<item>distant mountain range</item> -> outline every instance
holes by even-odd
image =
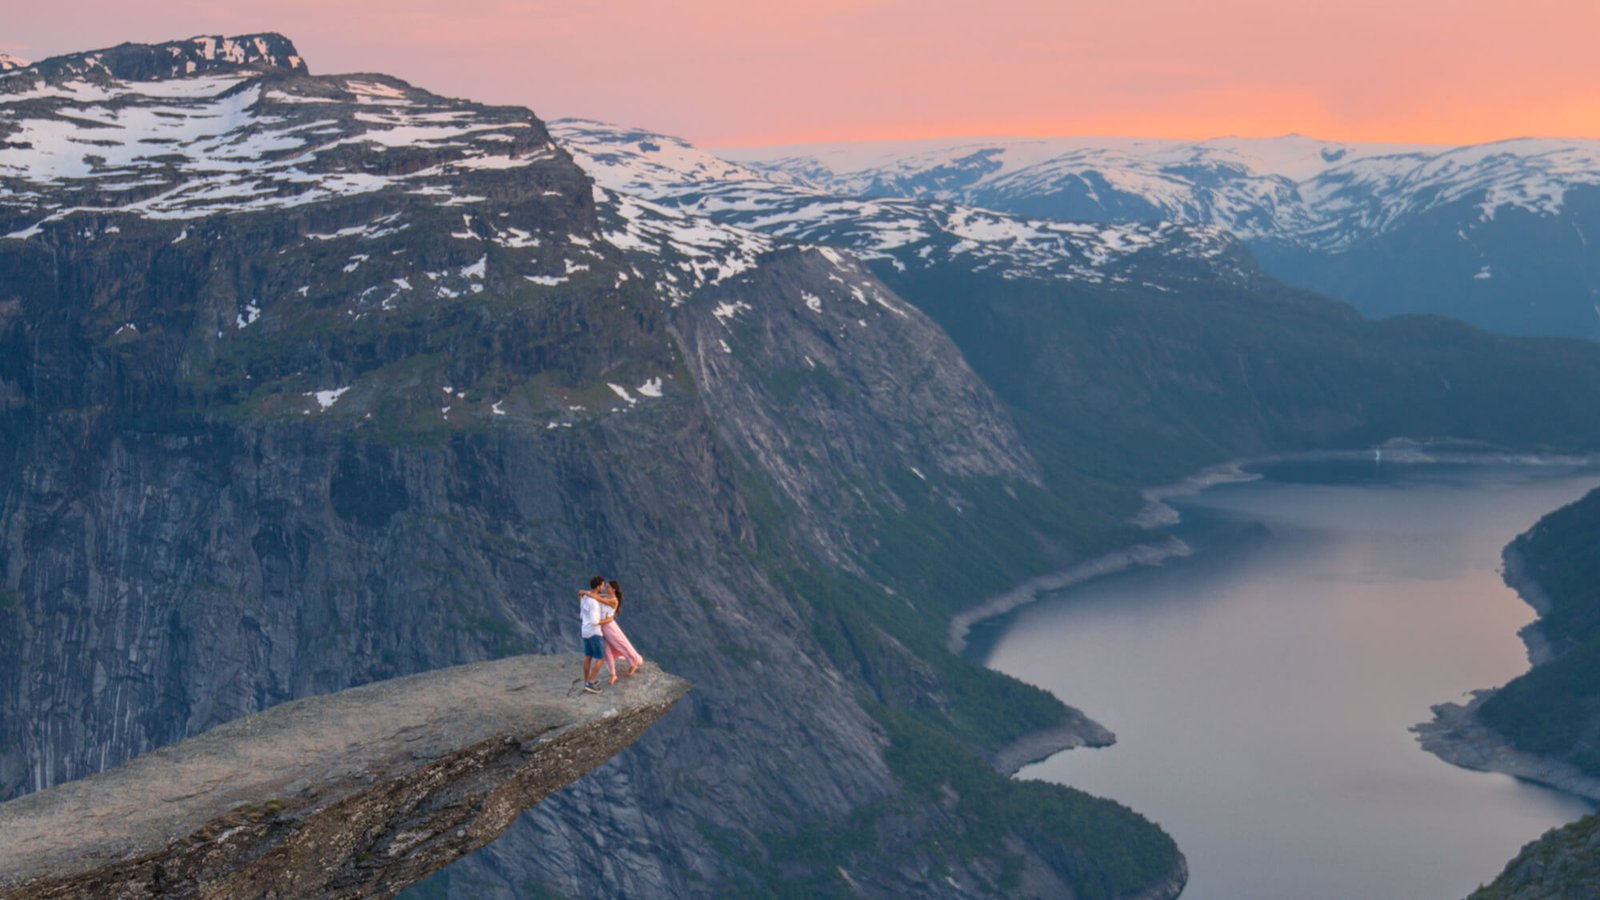
[[[0,800],[82,777],[196,732],[288,699],[471,660],[576,647],[575,588],[598,570],[629,584],[627,623],[650,661],[693,680],[696,689],[644,743],[528,815],[502,839],[422,889],[423,896],[847,894],[884,897],[995,894],[1173,897],[1183,882],[1183,860],[1169,836],[1122,806],[1058,786],[1009,780],[987,758],[1026,734],[1105,734],[1051,696],[946,651],[943,611],[1049,564],[1036,539],[1012,540],[984,522],[1025,528],[1045,506],[1040,466],[1006,410],[940,327],[845,251],[784,240],[595,185],[529,110],[443,98],[382,74],[313,75],[287,38],[270,34],[135,44],[48,59],[0,75]],[[941,592],[920,589],[930,557],[956,563]]]
[[[774,171],[735,164],[674,137],[586,120],[564,119],[550,122],[552,134],[606,192],[640,199],[706,220],[786,240],[819,243],[846,248],[866,260],[890,261],[896,270],[923,269],[949,263],[1010,278],[1105,283],[1127,282],[1127,265],[1142,257],[1189,261],[1220,277],[1249,277],[1255,265],[1240,258],[1241,243],[1217,226],[1150,223],[1069,222],[995,211],[945,199],[922,197],[869,197],[837,185],[813,185]]]
[[[1600,257],[1589,244],[1600,235],[1600,142],[1589,140],[1516,140],[1462,147],[1338,143],[1290,136],[1276,139],[1222,139],[1198,142],[1132,139],[954,139],[914,142],[842,144],[719,150],[718,155],[790,183],[850,196],[927,199],[1062,221],[1129,222],[1158,221],[1223,228],[1245,241],[1273,276],[1344,299],[1371,315],[1417,312],[1448,315],[1506,333],[1600,337]]]
[[[959,193],[878,192],[779,167],[732,162],[660,135],[441,97],[383,74],[313,75],[288,39],[270,34],[123,45],[0,71],[0,800],[61,783],[278,702],[429,668],[520,652],[571,652],[578,636],[572,589],[599,568],[629,583],[628,626],[651,659],[695,682],[689,698],[634,749],[542,806],[491,847],[441,874],[422,895],[479,898],[554,894],[1174,897],[1185,862],[1169,835],[1119,804],[997,772],[992,761],[1042,735],[1056,747],[1105,734],[1052,696],[948,652],[951,615],[1025,579],[1150,539],[1128,520],[1143,506],[1140,489],[1240,455],[1446,437],[1502,448],[1600,448],[1600,345],[1509,339],[1439,319],[1367,322],[1346,305],[1275,281],[1254,262],[1272,248],[1221,186],[1206,201],[1239,214],[1218,222],[1136,212],[1079,222]],[[1275,215],[1291,222],[1295,177],[1325,177],[1342,163],[1323,150],[1251,183]],[[1571,186],[1560,200],[1493,205],[1483,227],[1568,220],[1591,188]],[[1417,214],[1484,214],[1476,188]],[[1399,227],[1335,250],[1295,244],[1314,259],[1344,259]]]

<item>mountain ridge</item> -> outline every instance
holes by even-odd
[[[1600,272],[1587,249],[1590,234],[1600,234],[1600,143],[1591,139],[1515,139],[1469,146],[1385,145],[1327,142],[1293,136],[1273,139],[1220,139],[1202,142],[1101,139],[966,140],[915,144],[728,149],[727,158],[805,185],[863,197],[917,197],[1042,218],[1126,223],[1153,220],[1220,227],[1247,243],[1273,277],[1346,300],[1373,317],[1420,312],[1446,315],[1509,334],[1600,337]]]
[[[1077,884],[1122,897],[1181,881],[1182,857],[1164,832],[1123,807],[1054,785],[1012,783],[980,755],[1070,717],[1058,699],[945,653],[929,620],[945,597],[896,589],[881,567],[907,540],[985,556],[982,578],[997,579],[1034,545],[1005,546],[965,521],[1032,521],[1042,490],[1029,446],[944,332],[847,254],[759,236],[597,189],[529,110],[445,99],[386,76],[328,76],[249,68],[144,82],[83,75],[0,82],[0,267],[0,478],[0,789],[9,797],[77,778],[214,725],[307,694],[510,653],[570,651],[578,638],[571,591],[600,568],[629,585],[628,627],[649,659],[696,682],[686,707],[600,771],[548,800],[492,845],[417,890],[475,897],[610,889],[652,896],[757,890],[780,882],[816,892],[880,895],[1074,891]]]
[[[188,39],[157,44],[126,43],[103,49],[58,55],[32,62],[7,57],[14,65],[0,68],[10,78],[24,80],[31,76],[53,79],[72,76],[136,81],[153,80],[245,68],[310,73],[290,39],[277,32],[232,35],[199,35]]]
[[[448,100],[394,78],[248,69],[144,83],[66,76],[0,85],[0,262],[14,277],[0,288],[0,787],[8,796],[59,783],[218,723],[306,694],[507,653],[570,651],[577,638],[571,590],[600,568],[629,584],[628,628],[647,657],[697,684],[680,712],[596,774],[549,799],[498,842],[419,888],[419,894],[504,897],[605,888],[650,896],[791,890],[803,894],[1172,896],[1183,886],[1184,858],[1169,836],[1131,810],[1060,786],[1006,779],[985,762],[1022,737],[1086,721],[1056,698],[949,653],[946,627],[957,610],[1025,580],[1139,541],[1140,489],[1249,452],[1369,444],[1416,433],[1556,447],[1600,445],[1591,416],[1600,357],[1588,343],[1515,341],[1429,317],[1370,323],[1345,305],[1273,282],[1239,240],[1216,226],[1066,223],[939,201],[853,198],[731,170],[649,136],[597,134],[561,145],[531,110]]]
[[[900,272],[959,260],[979,268],[995,270],[1008,279],[1050,279],[1118,282],[1133,277],[1119,270],[1143,256],[1156,254],[1193,261],[1202,270],[1219,277],[1248,278],[1255,273],[1255,264],[1240,260],[1240,245],[1220,229],[1174,225],[1068,223],[1028,218],[944,202],[897,198],[865,198],[844,196],[724,161],[677,138],[588,120],[562,119],[551,122],[552,135],[608,192],[632,196],[742,230],[788,240],[832,245],[851,251],[869,262],[888,261]]]
[[[1338,213],[1339,190],[1325,183],[1377,182],[1411,193],[1441,188],[1440,175],[1461,173],[1496,157],[1513,156],[1546,164],[1545,173],[1590,186],[1600,179],[1593,164],[1600,159],[1600,140],[1515,138],[1475,145],[1374,144],[1326,141],[1290,134],[1279,138],[1219,138],[1202,141],[1151,139],[954,139],[907,143],[837,144],[711,150],[737,162],[783,173],[805,182],[851,194],[960,199],[997,209],[1013,209],[1021,195],[1048,195],[1049,179],[1097,171],[1125,171],[1152,179],[1144,194],[1163,219],[1222,226],[1245,239],[1272,238],[1305,242],[1335,250],[1349,236],[1329,236],[1330,222]],[[1254,191],[1256,208],[1270,197],[1291,205],[1273,218],[1261,219],[1259,209],[1207,199],[1207,192],[1230,189]],[[1547,189],[1510,190],[1488,199],[1485,215],[1502,206],[1560,204]],[[1298,193],[1275,197],[1276,191],[1251,183],[1277,180],[1296,188]],[[950,180],[941,185],[926,184],[921,178],[942,170]],[[1386,227],[1381,214],[1371,224]],[[1514,173],[1529,179],[1540,172]]]

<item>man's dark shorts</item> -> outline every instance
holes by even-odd
[[[592,637],[587,637],[583,639],[585,656],[589,658],[600,659],[604,660],[604,642],[601,636],[597,635]]]

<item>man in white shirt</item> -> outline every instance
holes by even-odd
[[[584,688],[586,692],[598,694],[602,691],[597,682],[603,666],[605,647],[600,624],[602,613],[601,605],[589,591],[580,591],[581,632],[585,653],[583,666]],[[597,589],[605,580],[596,575],[591,581],[591,591]]]

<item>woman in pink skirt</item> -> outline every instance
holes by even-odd
[[[606,646],[606,660],[611,672],[610,683],[616,683],[618,676],[616,665],[617,659],[625,659],[632,665],[627,675],[632,676],[644,665],[644,659],[634,648],[615,619],[623,600],[623,592],[618,582],[614,580],[601,586],[596,598],[610,610],[599,622]]]

